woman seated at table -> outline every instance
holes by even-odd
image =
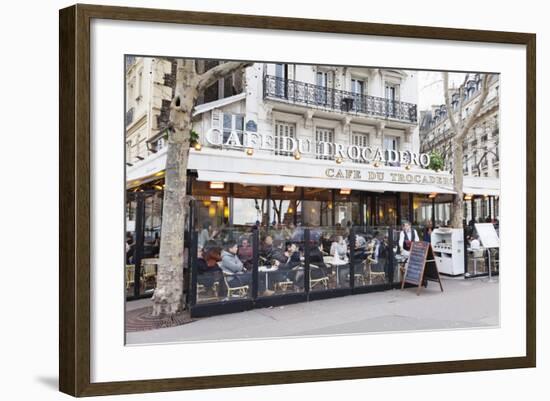
[[[344,264],[348,263],[347,256],[347,245],[341,235],[335,236],[335,241],[331,243],[330,254],[333,258],[333,264]]]
[[[222,259],[220,249],[216,247],[211,247],[204,249],[198,249],[197,262],[197,282],[207,288],[212,288],[215,282],[218,282],[221,286],[223,282],[222,275],[222,271],[218,265],[218,264]]]

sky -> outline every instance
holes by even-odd
[[[418,108],[420,111],[430,109],[432,105],[440,105],[445,103],[443,92],[443,77],[441,72],[431,71],[419,71],[418,76],[418,85],[419,91]],[[465,75],[464,73],[449,73],[450,82],[450,86],[456,85],[457,86],[463,83]]]

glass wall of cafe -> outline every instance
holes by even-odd
[[[282,186],[246,185],[237,183],[201,181],[191,178],[191,190],[194,201],[192,211],[191,277],[188,298],[193,316],[207,316],[247,309],[365,292],[385,290],[399,286],[401,273],[397,262],[393,256],[393,250],[398,240],[400,223],[404,220],[412,221],[421,237],[426,226],[443,226],[450,218],[451,195],[401,193],[389,192],[380,193],[340,189]],[[218,267],[224,265],[224,258],[234,261],[248,273],[234,277]],[[341,260],[337,262],[338,250],[341,245]],[[279,260],[277,254],[285,256]]]
[[[163,178],[158,178],[151,181],[126,190],[125,224],[126,229],[125,240],[125,289],[127,299],[133,299],[151,297],[156,285],[157,261],[160,248],[163,198]]]

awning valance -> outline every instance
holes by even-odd
[[[240,173],[222,171],[206,170],[198,170],[198,181],[218,181],[236,183],[251,185],[276,185],[280,186],[289,185],[298,187],[348,189],[376,192],[383,192],[387,191],[419,193],[424,194],[435,193],[448,194],[453,192],[446,188],[433,185],[426,185],[406,183],[402,184],[383,182],[376,182],[345,180],[336,180],[320,178],[310,178],[291,176],[264,174]]]

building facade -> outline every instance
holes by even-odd
[[[477,183],[477,187],[499,188],[499,75],[492,75],[489,80],[489,93],[480,111],[481,118],[477,121],[468,133],[463,143],[463,171],[466,181]],[[452,132],[445,104],[432,106],[430,110],[421,110],[420,115],[419,135],[420,141],[420,150],[427,153],[436,152],[443,157],[445,164],[445,170],[452,171],[452,148],[451,144]],[[499,219],[498,197],[492,190],[488,193],[476,197],[473,193],[466,193],[467,198],[466,209],[467,221],[474,220]],[[481,74],[475,74],[466,84],[463,113],[463,119],[472,111],[479,101],[481,90]],[[451,96],[451,107],[458,107],[459,95],[456,91]]]
[[[190,207],[186,223],[186,245],[193,244],[193,235],[201,234],[196,245],[201,250],[213,238],[224,246],[233,238],[261,241],[268,237],[280,238],[304,248],[304,233],[328,240],[343,236],[353,241],[352,231],[366,239],[395,243],[394,230],[405,220],[410,220],[421,234],[424,227],[448,226],[453,190],[449,172],[429,170],[429,155],[420,152],[418,113],[418,76],[416,71],[390,69],[267,63],[255,63],[245,69],[219,80],[202,94],[193,112],[192,145],[189,152],[187,193],[190,197]],[[126,169],[128,239],[136,245],[127,252],[128,263],[136,266],[135,275],[143,282],[128,287],[129,295],[140,296],[152,291],[140,269],[141,261],[156,256],[161,238],[161,213],[167,150],[166,143],[170,101],[173,96],[175,60],[135,59],[128,69],[127,108],[129,114],[136,113],[128,122],[126,129],[127,150]],[[325,284],[333,289],[353,287],[350,273],[342,273],[338,270]],[[398,283],[399,278],[392,261],[384,275],[383,290]],[[196,60],[198,72],[210,69],[220,61]],[[367,276],[363,275],[356,279],[367,287]],[[192,299],[199,299],[200,282]]]

